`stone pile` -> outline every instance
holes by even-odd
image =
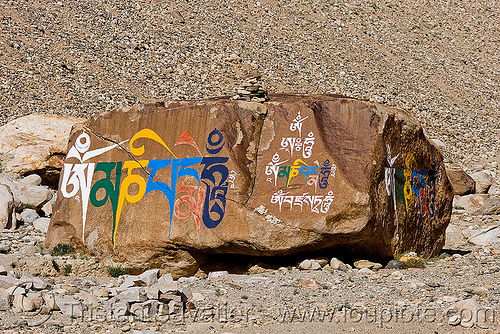
[[[447,174],[454,190],[454,198],[453,205],[455,212],[472,212],[477,215],[496,215],[500,214],[500,189],[495,179],[496,173],[490,170],[484,170],[473,173],[469,176],[464,170],[448,170]]]
[[[127,276],[121,285],[115,288],[112,284],[105,287],[95,287],[89,292],[70,285],[60,284],[50,285],[46,280],[23,273],[17,279],[15,272],[8,272],[0,266],[0,311],[29,312],[38,310],[42,312],[59,311],[64,315],[75,317],[81,317],[89,308],[98,309],[103,309],[109,319],[122,320],[129,316],[133,316],[141,318],[152,318],[156,316],[176,314],[188,309],[194,309],[193,296],[189,288],[178,281],[174,281],[169,273],[159,277],[159,269],[149,270],[138,276]]]
[[[248,102],[257,102],[262,103],[268,100],[267,91],[261,86],[260,82],[261,76],[259,75],[251,75],[246,78],[237,89],[237,95],[233,96],[232,99],[237,100],[244,100]]]
[[[169,315],[181,312],[188,308],[193,309],[194,305],[192,301],[193,295],[188,287],[183,285],[177,281],[173,280],[171,274],[166,274],[159,277],[159,269],[146,270],[142,275],[126,277],[123,283],[117,288],[108,289],[108,288],[93,291],[93,295],[99,298],[103,303],[105,310],[117,320],[125,316],[131,315],[143,318],[151,318],[158,315]]]
[[[26,273],[22,273],[18,279],[13,272],[7,272],[4,268],[0,266],[0,310],[5,311],[11,309],[15,312],[21,312],[25,311],[29,312],[34,311],[43,307],[48,311],[55,309],[55,305],[53,295],[47,292],[51,285],[46,280],[36,277],[34,277]]]
[[[22,179],[14,179],[4,174],[0,174],[0,229],[15,229],[20,223],[31,224],[37,229],[45,233],[47,232],[50,219],[48,218],[52,212],[52,207],[55,198],[52,191],[47,187],[41,185],[42,178],[36,174],[32,174]]]

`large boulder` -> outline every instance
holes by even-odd
[[[83,120],[78,118],[41,114],[33,114],[18,118],[8,123],[0,128],[0,159],[3,169],[20,176],[36,173],[42,176],[46,184],[52,184],[57,185],[60,170],[61,170],[67,149],[68,138],[70,133],[71,128],[74,124]]]
[[[147,104],[104,113],[73,129],[53,214],[46,239],[48,248],[60,243],[70,243],[82,249],[90,247],[101,254],[111,254],[121,260],[140,263],[159,261],[165,256],[177,257],[170,252],[188,252],[194,256],[206,253],[236,253],[265,256],[282,255],[321,249],[330,249],[367,258],[385,258],[410,249],[424,256],[435,256],[444,244],[445,232],[451,215],[453,192],[447,177],[440,152],[426,139],[420,126],[408,113],[373,103],[334,95],[270,95],[270,101],[262,104],[225,99]]]

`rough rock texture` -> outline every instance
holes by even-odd
[[[62,167],[67,148],[68,138],[72,125],[83,120],[78,118],[39,114],[33,114],[18,118],[8,123],[0,128],[0,142],[1,162],[4,168],[15,174],[21,176],[33,173],[40,174],[47,184],[56,184],[59,176],[59,172]]]
[[[488,172],[484,171],[482,171],[471,174],[471,178],[474,179],[476,186],[476,193],[481,194],[486,194],[492,185],[494,181],[494,179]]]
[[[16,207],[16,211],[22,209],[23,205],[32,207],[41,208],[44,204],[48,202],[52,199],[53,195],[49,188],[45,186],[36,186],[29,183],[24,183],[18,180],[12,178],[5,174],[0,174],[0,183],[9,187],[14,199]]]
[[[10,228],[14,226],[15,228],[15,220],[14,199],[9,187],[0,183],[0,229]]]
[[[399,252],[412,250],[424,256],[436,255],[443,245],[446,227],[450,219],[453,193],[438,149],[427,141],[419,124],[405,112],[364,101],[332,95],[270,95],[270,101],[263,104],[223,99],[149,104],[105,113],[73,129],[58,195],[46,240],[49,248],[59,243],[71,243],[80,248],[90,247],[99,252],[132,262],[158,261],[177,252],[188,252],[195,257],[202,252],[239,253],[253,255],[281,255],[324,248],[330,248],[373,257],[388,257]]]
[[[447,175],[450,182],[454,191],[454,194],[457,195],[464,196],[462,195],[474,194],[476,190],[476,185],[474,179],[462,170],[447,170]]]

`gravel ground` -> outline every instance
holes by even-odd
[[[318,0],[297,2],[288,0],[262,1],[163,1],[122,0],[94,1],[0,0],[0,123],[34,112],[89,116],[113,107],[160,99],[199,99],[232,94],[244,75],[255,70],[262,74],[264,86],[271,92],[336,93],[375,101],[408,110],[421,121],[429,137],[440,139],[445,143],[444,151],[450,165],[472,171],[500,158],[500,42],[500,3],[486,0],[468,1],[357,1],[341,2]]]

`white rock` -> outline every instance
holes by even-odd
[[[201,301],[205,299],[205,298],[202,294],[197,292],[193,292],[192,295],[192,300],[195,301]]]
[[[64,315],[75,317],[81,317],[84,309],[82,303],[76,300],[72,299],[57,299],[56,297],[55,302],[58,307]]]
[[[214,278],[218,277],[227,276],[228,274],[228,272],[226,271],[217,271],[213,272],[209,272],[208,277],[209,278]]]
[[[500,227],[496,225],[483,230],[469,238],[469,242],[476,245],[485,245],[489,244],[491,245],[500,243]]]
[[[459,315],[461,319],[460,320],[461,326],[468,328],[472,327],[475,324],[483,324],[488,321],[487,316],[493,312],[477,304],[476,300],[470,298],[458,302],[446,310],[445,313],[450,316]]]
[[[13,277],[5,276],[0,276],[0,288],[6,289],[12,286],[17,285],[21,282],[19,279]]]
[[[459,209],[463,209],[467,211],[467,212],[471,212],[477,210],[483,206],[488,201],[489,195],[485,194],[470,194],[472,195],[467,195],[458,197],[458,196],[454,199],[453,203],[453,207]]]
[[[30,284],[28,288],[38,290],[43,290],[47,288],[50,284],[45,280],[41,278],[37,277],[35,277],[27,273],[22,273],[21,278],[19,279],[25,286],[27,282],[28,283]]]
[[[132,287],[137,286],[146,286],[146,283],[139,278],[139,276],[131,275],[125,278],[124,282],[120,285],[119,290],[125,290]]]
[[[19,181],[20,183],[34,186],[38,186],[41,185],[42,179],[38,174],[32,174],[25,177]]]
[[[15,294],[13,300],[13,307],[18,308],[24,311],[30,312],[36,309],[33,299],[24,295],[19,294]]]
[[[20,286],[21,285],[14,285],[16,286],[12,286],[6,289],[6,293],[11,296],[16,295],[25,295],[27,291],[26,290],[25,288]]]
[[[49,167],[54,168],[60,168],[62,161],[61,156],[66,154],[67,150],[69,135],[72,126],[82,120],[75,118],[44,114],[33,114],[18,118],[8,123],[0,128],[0,150],[4,155],[2,163],[5,169],[16,174],[21,175],[34,171],[43,170]]]
[[[10,228],[15,227],[16,223],[14,205],[14,198],[12,193],[10,189],[7,185],[0,184],[0,229]]]
[[[45,215],[47,217],[51,216],[53,212],[53,208],[55,203],[56,198],[54,195],[53,198],[49,201],[44,204],[41,208],[41,209]]]
[[[491,187],[493,182],[493,178],[488,172],[484,171],[479,171],[481,172],[477,172],[470,175],[472,179],[476,182],[476,193],[479,194],[484,194],[488,193],[489,188]]]
[[[117,296],[120,301],[131,302],[143,302],[147,300],[147,295],[146,290],[142,287],[131,287],[117,295]]]
[[[330,262],[330,267],[335,270],[347,270],[347,268],[345,264],[337,258],[333,257]]]
[[[306,259],[299,264],[298,268],[302,270],[317,270],[321,269],[322,266],[321,265],[318,261],[309,259]]]
[[[436,138],[434,138],[430,140],[438,149],[443,150],[445,147],[446,146],[444,142]]]
[[[130,313],[142,319],[147,318],[151,318],[158,314],[159,308],[159,302],[156,300],[151,300],[141,303],[137,303],[133,304],[130,308]]]
[[[0,184],[7,185],[10,189],[13,195],[14,201],[19,201],[24,204],[38,208],[42,206],[47,202],[51,200],[53,196],[52,192],[47,187],[43,186],[36,186],[24,184],[5,175],[0,175]]]
[[[363,274],[367,274],[369,275],[374,273],[375,272],[368,268],[363,268],[361,269],[360,269],[358,273]]]
[[[40,218],[40,217],[36,211],[32,209],[24,209],[22,213],[21,212],[21,217],[24,223],[27,224],[31,224],[36,220]]]
[[[19,249],[18,254],[25,255],[33,255],[37,253],[40,253],[41,249],[39,247],[31,245],[25,245],[27,246],[23,246]]]
[[[38,219],[33,222],[33,225],[35,229],[40,231],[44,233],[47,233],[49,227],[50,219],[51,218],[43,217]]]
[[[120,301],[112,304],[112,309],[113,315],[117,321],[121,321],[126,320],[125,316],[129,314],[130,309],[130,305],[128,302]]]
[[[158,284],[165,285],[173,283],[174,281],[171,274],[169,273],[162,275],[158,280]]]
[[[159,273],[159,269],[150,269],[152,270],[148,270],[139,275],[139,279],[141,279],[146,285],[147,286],[151,286],[156,283],[158,282]]]

